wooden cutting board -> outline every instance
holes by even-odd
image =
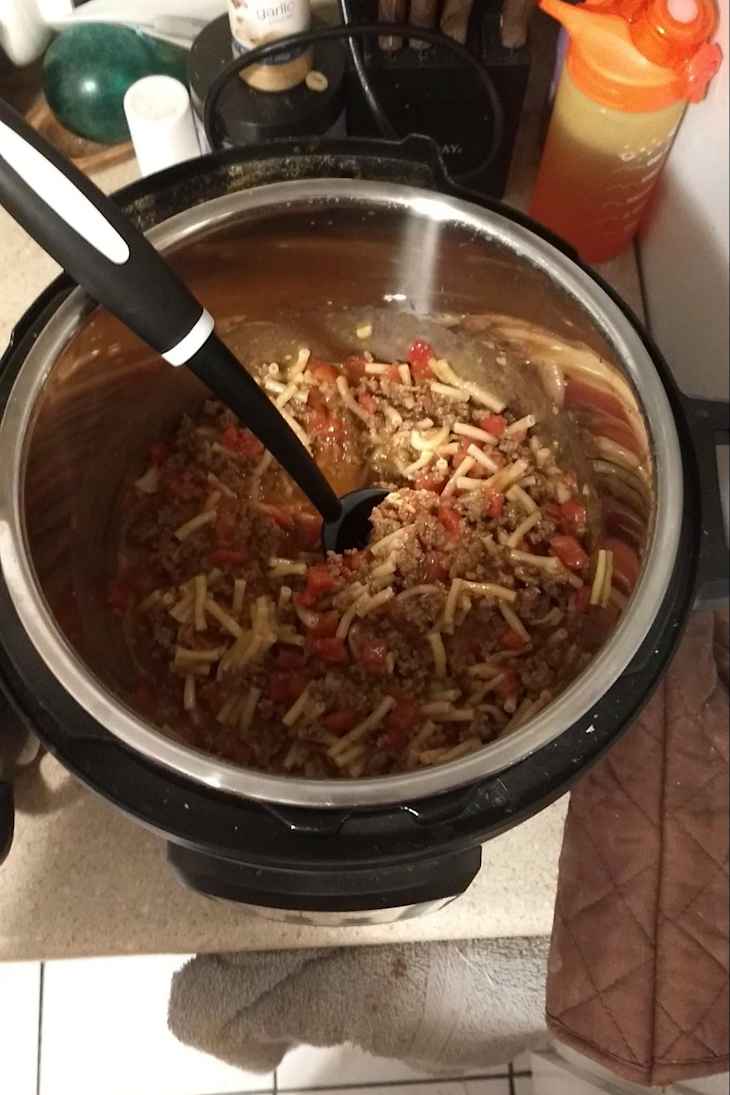
[[[86,174],[123,162],[133,157],[134,151],[131,142],[109,145],[103,145],[76,135],[65,128],[55,117],[49,107],[42,89],[41,64],[35,64],[23,69],[11,69],[0,72],[0,95],[14,106],[36,130]]]

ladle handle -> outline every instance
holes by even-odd
[[[35,131],[6,103],[0,98],[0,205],[89,293],[174,366],[187,365],[246,423],[292,476],[327,521],[337,520],[341,511],[338,499],[297,436],[253,379],[213,333],[214,321],[169,265],[113,201]]]
[[[13,217],[76,281],[173,365],[183,364],[199,349],[214,327],[212,319],[175,273],[118,206],[20,117],[15,110],[0,99],[0,201]]]

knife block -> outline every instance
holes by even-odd
[[[449,50],[439,45],[419,50],[406,45],[393,54],[380,49],[375,38],[359,40],[364,68],[374,93],[400,137],[420,133],[431,137],[438,143],[448,174],[456,181],[468,172],[470,178],[462,180],[469,188],[492,198],[503,197],[527,84],[530,65],[529,43],[517,49],[504,48],[500,39],[500,8],[487,2],[471,26],[469,44],[488,69],[504,113],[504,130],[495,158],[489,166],[480,168],[490,143],[493,120],[483,91],[474,72]],[[347,129],[350,136],[369,137],[381,136],[360,88],[358,77],[351,66],[347,75]],[[373,21],[377,16],[377,6],[368,0],[352,1],[350,10],[353,22]]]

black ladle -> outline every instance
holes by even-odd
[[[370,511],[388,492],[369,487],[338,498],[293,430],[244,367],[214,333],[214,321],[165,260],[112,200],[30,127],[8,104],[0,99],[0,204],[92,297],[114,314],[173,366],[184,365],[193,371],[251,430],[292,477],[323,518],[323,549],[341,551],[367,543]]]

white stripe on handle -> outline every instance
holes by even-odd
[[[0,122],[0,155],[12,170],[16,172],[47,206],[65,220],[67,224],[99,252],[116,265],[122,265],[129,259],[130,251],[126,241],[96,208],[90,200],[54,165],[22,137],[4,123]]]
[[[188,333],[173,347],[162,355],[167,362],[175,367],[186,364],[203,345],[214,330],[214,320],[207,310],[203,310],[202,314]]]

